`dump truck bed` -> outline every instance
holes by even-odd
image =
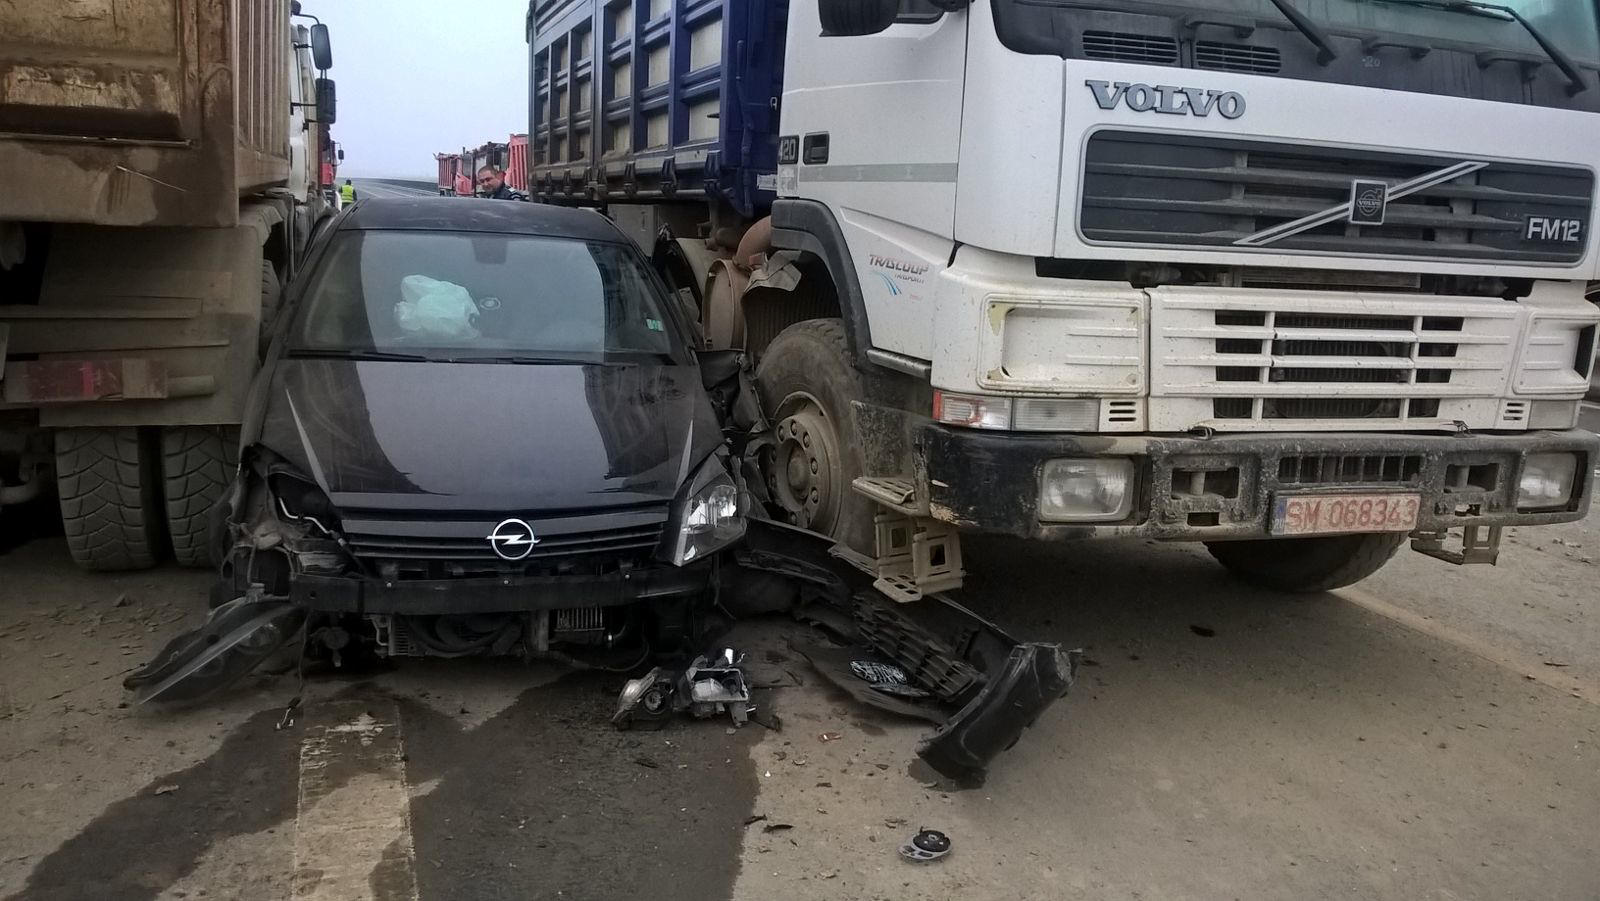
[[[556,202],[645,202],[655,200],[717,198],[747,216],[761,213],[774,199],[778,113],[788,0],[752,3],[729,0],[642,0],[621,4],[599,0],[535,0],[531,13],[531,70],[530,194]]]
[[[0,3],[0,220],[70,222],[110,225],[197,226],[236,224],[240,197],[287,181],[290,175],[288,120],[291,75],[287,47],[289,0],[76,0],[68,2]]]

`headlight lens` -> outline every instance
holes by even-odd
[[[1564,453],[1530,455],[1525,462],[1519,488],[1518,509],[1524,512],[1544,510],[1565,509],[1570,503],[1576,481],[1578,460],[1576,454]]]
[[[720,454],[707,460],[690,482],[689,487],[678,501],[668,527],[660,554],[674,565],[681,566],[702,558],[734,542],[745,534],[746,523],[741,508],[739,492]]]
[[[1094,432],[1099,422],[1100,400],[1090,398],[1067,398],[1011,397],[959,394],[937,390],[934,395],[934,419],[944,424],[983,429],[1047,432]]]
[[[1127,518],[1132,504],[1134,467],[1133,460],[1114,458],[1100,459],[1059,459],[1047,461],[1042,469],[1039,499],[1039,517],[1045,521],[1117,521]]]

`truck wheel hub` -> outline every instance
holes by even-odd
[[[807,528],[824,528],[830,523],[837,505],[838,479],[835,462],[838,458],[831,427],[820,411],[807,404],[781,420],[776,427],[777,444],[768,474],[768,484],[773,496],[791,523]]]

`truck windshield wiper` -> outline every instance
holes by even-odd
[[[298,348],[288,350],[287,356],[291,358],[367,360],[388,361],[428,362],[434,359],[425,355],[386,351],[370,348],[335,349],[329,348]]]
[[[1439,10],[1498,18],[1492,13],[1501,13],[1520,24],[1569,80],[1568,95],[1572,96],[1589,89],[1581,71],[1573,61],[1541,31],[1513,7],[1476,0],[1379,0],[1383,2],[1411,6],[1434,8]]]
[[[1317,63],[1324,66],[1338,58],[1339,54],[1333,47],[1325,32],[1314,22],[1287,0],[1270,0],[1290,22],[1318,48]]]

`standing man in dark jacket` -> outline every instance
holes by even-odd
[[[477,171],[476,182],[480,196],[489,199],[511,200],[524,201],[528,200],[527,196],[511,187],[505,183],[503,170],[493,166],[484,166]]]

